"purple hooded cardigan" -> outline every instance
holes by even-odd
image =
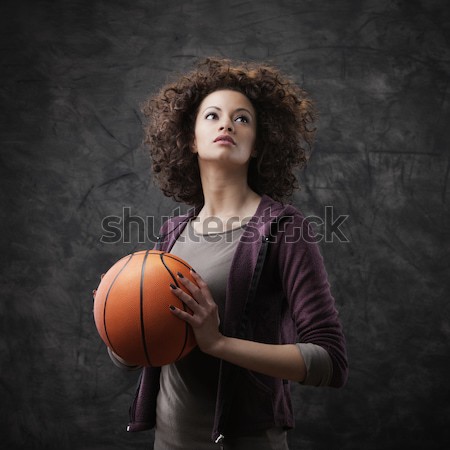
[[[267,196],[263,196],[255,215],[248,223],[237,247],[229,274],[224,317],[221,322],[221,330],[224,335],[266,343],[279,344],[302,342],[316,344],[327,350],[333,363],[332,387],[342,387],[347,380],[348,370],[345,340],[321,255],[308,222],[296,208],[276,202]],[[294,427],[294,416],[291,402],[290,381],[254,373],[221,360],[218,387],[214,427],[212,434],[213,441],[228,436],[237,436],[276,426],[290,428]],[[146,367],[142,371],[134,401],[130,408],[129,431],[139,431],[154,428],[156,420],[156,399],[159,389],[160,368]],[[163,225],[156,248],[169,252],[194,212],[190,210],[188,214],[172,218]]]

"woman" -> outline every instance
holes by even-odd
[[[313,241],[308,224],[297,209],[283,203],[297,186],[293,168],[305,165],[314,134],[314,112],[311,102],[300,88],[272,67],[254,64],[237,64],[227,60],[207,59],[191,72],[163,89],[146,103],[143,110],[149,121],[146,131],[146,142],[150,148],[155,178],[165,195],[193,206],[188,214],[170,219],[163,225],[157,248],[180,256],[197,269],[192,273],[196,285],[180,275],[178,281],[188,289],[190,296],[172,284],[171,291],[191,309],[192,315],[171,305],[171,313],[192,326],[199,347],[181,361],[161,368],[144,368],[131,412],[130,431],[138,431],[155,427],[155,449],[215,449],[218,442],[224,449],[287,449],[286,430],[294,426],[290,394],[290,381],[311,385],[341,387],[347,379],[347,362],[344,338],[320,253]],[[110,352],[116,363],[124,363]]]

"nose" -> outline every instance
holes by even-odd
[[[233,123],[229,118],[224,118],[220,124],[219,130],[221,131],[225,131],[225,130],[229,132],[233,132],[234,128]]]

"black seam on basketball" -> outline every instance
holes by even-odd
[[[160,258],[161,261],[164,266],[171,276],[173,280],[177,287],[179,287],[179,285],[177,279],[170,269],[166,264],[163,257],[168,255],[164,252],[159,254]]]
[[[148,250],[145,255],[142,264],[141,270],[140,291],[140,313],[141,331],[141,335],[145,356],[149,365],[151,366],[151,363],[147,348],[146,338],[145,333],[145,327],[143,311],[144,296],[143,295],[143,286],[145,274],[145,267],[147,258],[150,251]]]
[[[182,356],[186,347],[188,339],[189,329],[189,325],[186,321],[185,324],[185,335],[181,350],[177,357],[175,361],[178,361]],[[172,277],[178,287],[179,287],[178,283],[175,276],[174,275],[170,269],[166,264],[163,257],[167,257],[170,256],[166,253],[161,253],[160,256],[161,261],[166,269]],[[184,311],[187,311],[187,308],[183,301],[182,303]],[[172,259],[176,259],[174,258],[169,258]]]
[[[109,337],[106,324],[106,309],[109,295],[112,288],[112,287],[118,278],[121,273],[129,263],[133,256],[133,254],[131,254],[126,262],[114,278],[109,287],[106,295],[105,300],[103,312],[103,318],[105,334],[107,339],[109,343],[109,346],[113,352],[117,353]]]
[[[187,263],[180,259],[176,257],[175,256],[168,253],[165,253],[164,256],[168,258],[172,259],[180,263],[186,267],[186,268],[190,270],[191,268]]]

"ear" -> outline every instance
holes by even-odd
[[[195,138],[194,138],[190,146],[190,148],[191,152],[195,154],[198,153],[196,145],[196,141]]]

